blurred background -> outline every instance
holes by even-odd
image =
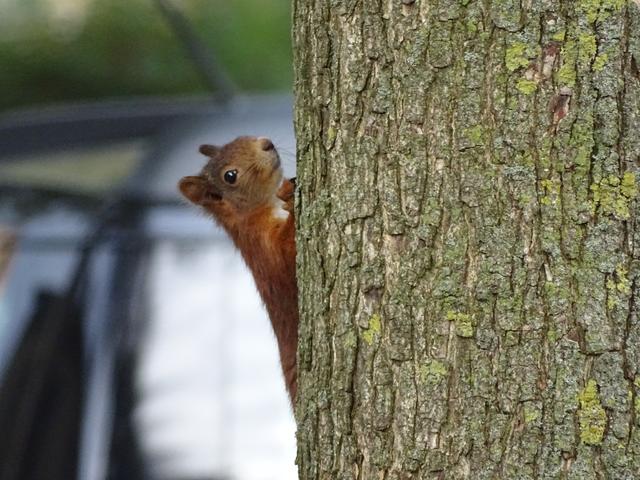
[[[223,232],[177,196],[176,183],[182,176],[196,173],[206,160],[196,152],[201,143],[225,143],[240,135],[263,135],[272,138],[283,160],[286,176],[295,176],[291,91],[290,2],[263,0],[0,0],[0,432],[0,480],[65,479],[287,480],[296,478],[294,423],[281,375],[275,340],[249,273]]]
[[[0,0],[0,108],[118,97],[207,93],[208,88],[186,54],[183,43],[177,41],[175,29],[170,27],[160,5],[172,5],[184,15],[205,46],[209,47],[239,90],[244,92],[289,91],[291,84],[290,2],[274,0],[174,0],[170,2],[157,2],[153,0]]]

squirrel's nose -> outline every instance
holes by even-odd
[[[260,148],[264,151],[270,151],[275,149],[274,145],[271,140],[267,138],[262,137],[258,139],[260,143],[259,142]]]

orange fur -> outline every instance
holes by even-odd
[[[258,290],[268,312],[277,341],[286,385],[292,402],[295,401],[297,386],[296,356],[298,329],[298,315],[296,269],[295,223],[293,208],[294,184],[288,180],[283,181],[279,158],[270,141],[263,138],[241,137],[222,147],[203,145],[199,150],[211,158],[199,176],[184,177],[180,182],[179,187],[184,196],[194,203],[203,207],[228,233],[252,273]],[[225,172],[236,171],[238,179],[231,185],[225,182]],[[281,208],[289,214],[285,217],[277,212]]]

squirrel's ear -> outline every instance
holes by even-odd
[[[181,179],[178,186],[181,193],[191,202],[197,205],[204,205],[211,201],[221,200],[222,196],[201,176],[188,176]]]
[[[217,155],[221,149],[220,147],[214,145],[204,144],[199,147],[199,152],[204,155],[209,157],[213,157]]]

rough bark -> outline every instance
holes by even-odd
[[[640,275],[640,213],[636,180],[640,172],[640,2],[636,0],[520,1],[418,0],[414,1],[296,0],[294,10],[296,129],[298,145],[298,278],[301,307],[299,355],[298,458],[301,479],[640,479],[640,323],[638,319]]]

